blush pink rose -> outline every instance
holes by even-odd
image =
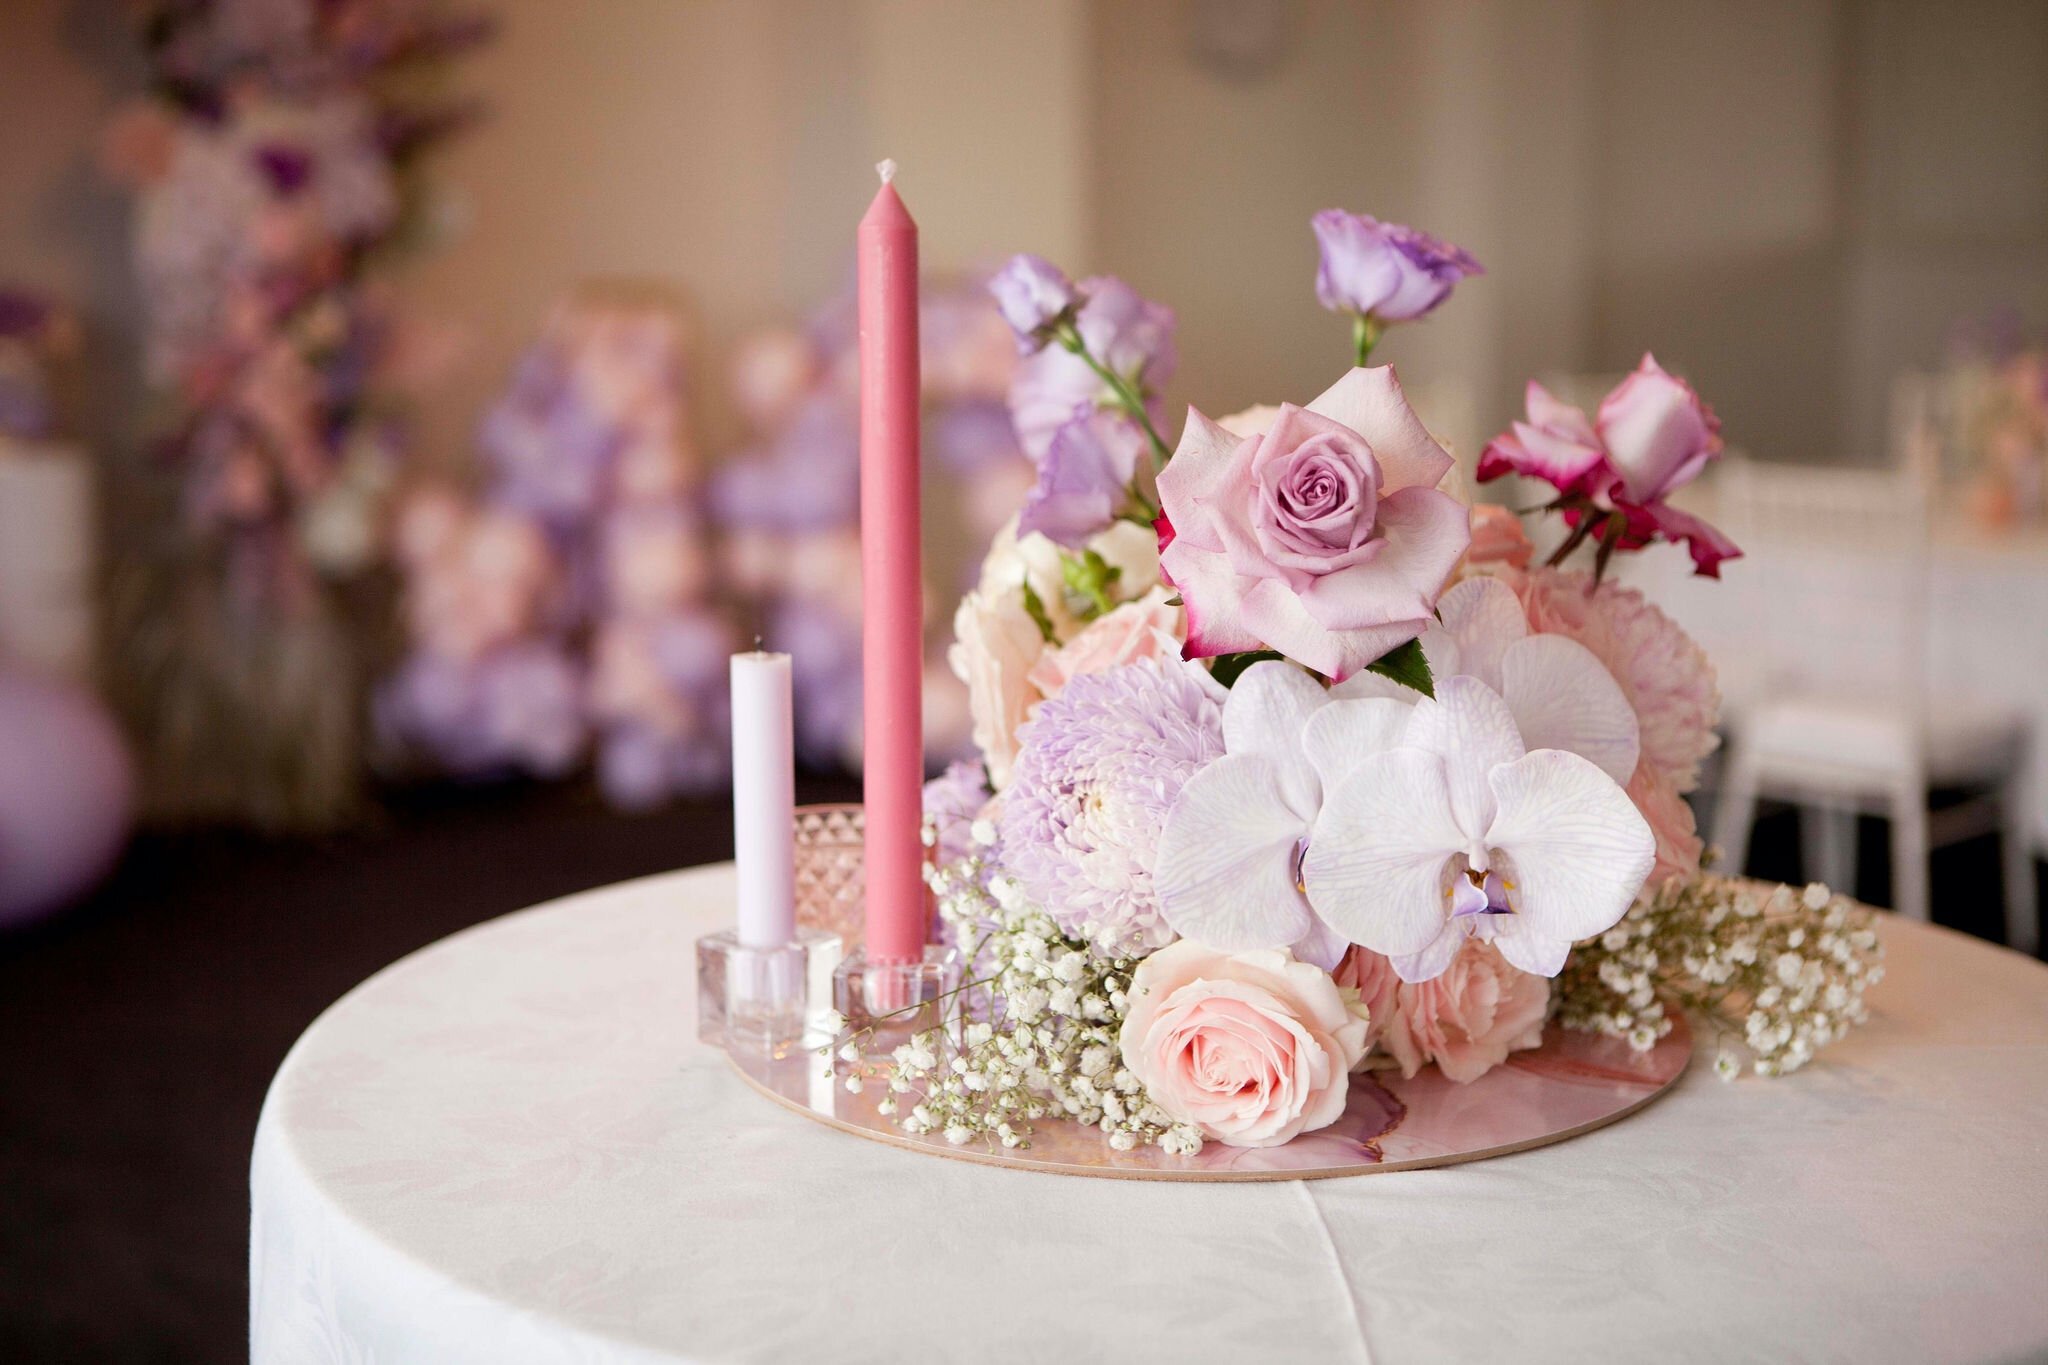
[[[1275,1147],[1302,1133],[1328,1126],[1343,1113],[1348,1093],[1348,1073],[1364,1054],[1368,1022],[1327,973],[1278,949],[1222,954],[1189,939],[1152,953],[1134,973],[1129,1006],[1119,1039],[1124,1064],[1138,1077],[1153,1102],[1176,1121],[1194,1125],[1207,1139],[1238,1147]]]
[[[1551,986],[1548,979],[1523,972],[1509,965],[1492,946],[1477,938],[1468,940],[1446,971],[1429,981],[1400,987],[1395,1011],[1380,1040],[1406,1077],[1411,1077],[1432,1060],[1449,1080],[1461,1083],[1473,1081],[1504,1061],[1510,1052],[1540,1046]]]
[[[1397,994],[1402,982],[1388,957],[1357,945],[1351,945],[1331,974],[1339,987],[1355,990],[1368,1014],[1367,1049],[1378,1042],[1395,1016],[1397,1008]]]
[[[1192,412],[1175,455],[1160,475],[1162,570],[1188,604],[1188,658],[1270,648],[1340,682],[1418,634],[1430,623],[1435,600],[1470,542],[1468,508],[1436,487],[1452,463],[1408,405],[1391,368],[1356,369],[1305,408],[1283,405],[1262,433],[1242,437]]]
[[[1120,606],[1085,626],[1063,645],[1045,651],[1028,673],[1028,680],[1043,699],[1055,698],[1072,678],[1148,659],[1178,655],[1181,608],[1173,604],[1171,591],[1156,585],[1144,597]]]

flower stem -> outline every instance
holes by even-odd
[[[1384,333],[1383,325],[1366,314],[1353,314],[1353,343],[1356,366],[1363,367],[1367,365],[1370,354]]]
[[[1063,347],[1080,358],[1110,388],[1117,407],[1141,426],[1152,450],[1155,473],[1164,466],[1172,452],[1152,423],[1141,394],[1135,386],[1104,364],[1090,352],[1077,327],[1071,321],[1061,322],[1055,335]]]
[[[1595,524],[1595,519],[1590,516],[1582,514],[1580,521],[1573,529],[1567,538],[1546,562],[1546,567],[1557,567],[1577,549],[1590,536]]]

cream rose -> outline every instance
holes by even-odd
[[[962,599],[954,618],[955,639],[948,652],[948,664],[967,686],[972,740],[983,756],[993,785],[998,791],[1007,785],[1018,750],[1017,732],[1040,697],[1028,676],[1045,650],[1044,640],[1018,592],[992,594],[979,590]]]
[[[1539,1047],[1549,1001],[1549,979],[1523,972],[1507,963],[1490,944],[1471,938],[1442,974],[1424,983],[1400,986],[1394,1017],[1387,1024],[1380,1042],[1399,1065],[1404,1076],[1412,1076],[1431,1060],[1448,1079],[1461,1083],[1473,1081],[1505,1060],[1510,1051]]]
[[[1328,974],[1280,949],[1224,954],[1185,939],[1149,956],[1135,972],[1119,1041],[1124,1062],[1145,1087],[1152,1101],[1175,1121],[1195,1125],[1205,1138],[1238,1147],[1274,1147],[1336,1121],[1346,1106],[1349,1072],[1364,1053],[1368,1022],[1364,1008],[1341,991]]]

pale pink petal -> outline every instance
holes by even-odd
[[[1327,924],[1354,942],[1393,958],[1421,952],[1438,937],[1448,913],[1446,882],[1451,857],[1465,850],[1467,841],[1452,813],[1444,762],[1439,756],[1411,748],[1398,748],[1363,759],[1349,778],[1326,797],[1301,869],[1315,911]]]
[[[1364,437],[1382,467],[1382,494],[1407,487],[1435,488],[1454,461],[1430,435],[1408,403],[1392,366],[1352,369],[1306,408],[1341,424]]]
[[[1461,676],[1435,680],[1435,698],[1417,701],[1401,742],[1442,757],[1445,766],[1446,786],[1454,819],[1464,834],[1455,851],[1473,852],[1475,865],[1484,860],[1481,839],[1495,817],[1495,795],[1487,776],[1493,769],[1520,759],[1526,751],[1512,715],[1501,696],[1475,678]]]
[[[1249,629],[1243,617],[1240,600],[1248,581],[1233,572],[1223,555],[1202,551],[1178,537],[1161,553],[1161,572],[1179,593],[1187,610],[1188,634],[1183,657],[1194,659],[1264,648],[1267,642]]]
[[[1278,580],[1249,580],[1238,577],[1235,582],[1243,586],[1236,619],[1246,633],[1262,643],[1234,648],[1271,648],[1338,682],[1346,679],[1397,646],[1418,635],[1430,619],[1426,617],[1337,634],[1322,627],[1308,613],[1298,597]]]
[[[1505,652],[1502,662],[1502,693],[1527,749],[1562,749],[1591,760],[1618,783],[1626,784],[1635,771],[1640,751],[1638,721],[1635,712],[1616,681],[1586,647],[1561,635],[1535,635],[1520,641]]]
[[[1310,717],[1301,734],[1301,746],[1320,775],[1323,792],[1333,791],[1365,758],[1399,744],[1413,703],[1420,695],[1392,683],[1407,699],[1330,700]]]
[[[1521,924],[1515,932],[1542,939],[1574,941],[1606,931],[1623,916],[1654,865],[1655,836],[1622,789],[1589,760],[1560,750],[1546,748],[1494,769],[1489,776],[1498,807],[1484,842],[1504,854],[1511,865],[1511,897]]]
[[[1492,577],[1466,579],[1444,593],[1437,606],[1442,630],[1453,647],[1445,659],[1447,674],[1463,673],[1476,677],[1497,691],[1501,688],[1501,658],[1509,647],[1528,636],[1527,616],[1513,589]],[[1424,635],[1424,648],[1434,671],[1439,660],[1429,652],[1434,630]]]
[[[1598,440],[1593,424],[1584,411],[1555,397],[1540,383],[1531,380],[1525,388],[1525,408],[1530,424],[1553,431],[1587,445],[1598,445]]]
[[[1286,946],[1300,940],[1310,929],[1313,915],[1297,885],[1295,865],[1299,841],[1307,831],[1306,823],[1290,813],[1282,798],[1278,767],[1262,756],[1227,755],[1210,763],[1189,780],[1169,813],[1161,834],[1154,880],[1162,915],[1180,935],[1228,951]]]
[[[1322,684],[1294,664],[1280,661],[1264,661],[1247,668],[1235,683],[1223,708],[1222,722],[1225,750],[1230,756],[1257,755],[1267,758],[1274,766],[1283,800],[1304,824],[1313,819],[1322,792],[1316,770],[1304,752],[1303,737],[1306,723],[1329,700]]]
[[[1380,551],[1368,565],[1322,575],[1303,586],[1300,595],[1309,614],[1327,630],[1344,631],[1428,617],[1445,581],[1470,544],[1469,508],[1450,495],[1424,488],[1406,488],[1381,499],[1378,505],[1376,535],[1383,537]]]
[[[1157,478],[1162,506],[1177,528],[1195,523],[1195,503],[1213,496],[1229,474],[1231,459],[1242,440],[1190,407],[1177,449]]]

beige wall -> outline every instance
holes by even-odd
[[[1309,213],[1333,203],[1409,220],[1466,244],[1493,268],[1437,319],[1388,343],[1413,385],[1452,378],[1471,391],[1482,430],[1506,418],[1524,375],[1625,366],[1647,346],[1700,380],[1738,442],[1782,459],[1875,457],[1889,374],[1935,358],[1949,317],[2007,299],[2048,321],[2048,8],[2023,0],[1937,5],[1898,0],[1456,0],[602,0],[502,0],[503,36],[459,75],[495,112],[435,165],[461,244],[407,270],[405,285],[419,306],[469,324],[469,364],[428,400],[430,457],[464,459],[473,418],[558,292],[588,275],[648,275],[672,280],[697,300],[708,346],[702,391],[715,445],[731,431],[715,363],[740,329],[805,308],[847,277],[849,235],[882,154],[897,157],[933,263],[946,267],[1030,247],[1084,270],[1113,270],[1181,310],[1183,366],[1172,395],[1217,410],[1314,392],[1344,360],[1344,326],[1315,307]],[[136,65],[119,11],[100,0],[17,0],[0,7],[0,276],[56,289],[81,303],[95,338],[73,414],[109,443],[133,420],[133,297],[124,275],[125,205],[90,172],[91,138]]]

